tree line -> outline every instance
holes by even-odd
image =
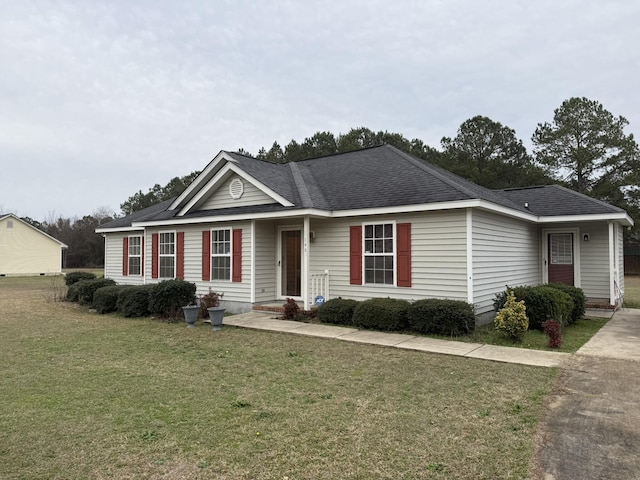
[[[102,267],[104,263],[104,240],[101,235],[95,233],[95,229],[100,225],[114,219],[114,215],[105,208],[97,210],[90,215],[86,215],[82,217],[67,218],[51,214],[47,220],[41,222],[28,217],[22,217],[23,220],[67,245],[67,249],[63,253],[63,268],[87,268]]]
[[[491,189],[503,189],[556,183],[624,209],[636,220],[640,220],[640,151],[633,135],[625,132],[628,122],[623,116],[615,116],[596,101],[583,97],[573,97],[563,102],[553,113],[552,119],[538,124],[531,138],[533,151],[529,153],[514,130],[485,116],[474,116],[461,124],[454,137],[442,137],[439,150],[417,138],[409,140],[403,134],[384,131],[374,131],[365,127],[353,128],[346,133],[317,132],[300,143],[293,139],[283,147],[276,141],[268,148],[261,148],[254,157],[274,163],[284,163],[331,155],[386,144],[433,163],[475,183]],[[58,219],[40,224],[43,230],[70,246],[66,262],[68,267],[101,265],[104,257],[102,237],[91,233],[98,225],[112,219],[103,212],[78,219]],[[127,215],[179,195],[201,172],[195,171],[182,177],[174,177],[164,186],[156,184],[145,193],[141,190],[126,199],[120,206],[122,215]],[[640,240],[640,226],[624,233],[628,242]],[[250,152],[240,147],[237,153],[253,156]]]
[[[514,130],[485,116],[479,115],[462,122],[454,138],[442,137],[439,151],[417,138],[409,140],[401,134],[384,131],[373,131],[365,127],[353,128],[348,133],[335,135],[329,131],[318,132],[299,143],[292,139],[284,148],[276,141],[268,148],[262,147],[254,157],[270,162],[284,163],[331,155],[384,144],[390,144],[412,155],[438,165],[482,186],[492,189],[502,189],[556,183],[624,209],[635,219],[640,219],[640,152],[633,135],[625,132],[628,122],[623,116],[615,116],[596,101],[583,97],[573,97],[563,102],[553,113],[552,119],[538,124],[531,138],[533,152],[528,152]],[[123,213],[127,214],[178,195],[200,172],[194,172],[184,177],[175,177],[165,186],[156,185],[146,193],[140,191],[127,199],[121,206]],[[628,239],[640,239],[640,226],[626,233]],[[242,147],[238,153],[254,156]]]

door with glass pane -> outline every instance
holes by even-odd
[[[548,279],[549,283],[561,283],[574,286],[574,262],[573,233],[550,233],[548,236],[548,250],[549,254],[548,269]]]

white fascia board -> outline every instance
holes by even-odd
[[[596,214],[574,215],[552,216],[539,216],[539,223],[546,223],[544,224],[553,223],[573,222],[604,221],[616,221],[627,226],[632,226],[635,222],[625,213],[616,213],[612,214]]]
[[[297,210],[285,211],[269,212],[229,215],[213,215],[204,217],[192,218],[185,218],[175,217],[171,219],[161,221],[138,223],[134,223],[138,230],[142,227],[153,227],[194,224],[209,223],[217,223],[239,221],[243,221],[255,219],[275,219],[289,217],[298,217],[306,215],[328,217],[332,216],[329,214],[323,215],[322,211],[313,209],[295,209]]]
[[[295,206],[293,204],[280,195],[273,191],[232,163],[228,163],[218,171],[213,178],[209,180],[191,200],[181,209],[177,215],[179,217],[184,216],[195,205],[206,196],[217,183],[223,182],[228,173],[233,172],[269,196],[282,205],[288,207]]]
[[[481,208],[494,211],[502,214],[520,218],[527,221],[536,222],[538,218],[533,215],[528,215],[481,200],[474,199],[461,201],[395,206],[391,207],[330,211],[318,209],[298,209],[287,211],[265,212],[233,215],[211,216],[185,219],[175,218],[161,221],[132,223],[136,226],[159,226],[177,224],[190,224],[259,219],[294,217],[307,215],[311,217],[336,218],[354,217],[380,215],[386,215],[470,208]]]
[[[209,163],[196,179],[189,185],[181,195],[176,198],[173,203],[169,206],[168,210],[174,210],[178,208],[182,202],[184,202],[194,191],[198,189],[204,179],[214,171],[215,171],[219,164],[223,162],[235,162],[235,160],[224,151],[220,151]]]
[[[135,232],[133,231],[143,232],[145,228],[138,226],[130,226],[129,227],[125,227],[103,228],[97,228],[95,229],[95,233],[108,233],[129,232]]]
[[[480,208],[482,209],[532,222],[537,222],[537,217],[532,214],[528,214],[504,207],[479,199],[472,199],[448,202],[441,202],[425,204],[406,205],[390,207],[337,211],[331,213],[330,217],[342,217],[363,216],[385,214],[394,214],[423,212],[443,210],[475,208]]]

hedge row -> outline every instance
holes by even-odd
[[[436,299],[424,299],[411,303],[405,300],[386,298],[376,298],[360,302],[354,300],[335,298],[327,302],[318,309],[318,319],[323,323],[339,324],[386,331],[412,330],[422,333],[455,336],[467,333],[473,328],[475,321],[473,306],[465,302],[452,300]]]
[[[509,287],[503,292],[497,294],[493,304],[496,311],[500,310],[505,304],[507,297],[507,291],[513,290],[516,300],[525,302],[527,316],[529,320],[529,329],[543,330],[542,324],[549,319],[557,320],[563,326],[576,322],[584,316],[586,300],[583,291],[576,287],[560,284],[544,284],[546,285]]]
[[[139,317],[152,314],[168,318],[176,318],[182,314],[181,307],[185,305],[194,304],[196,299],[196,285],[182,280],[167,280],[157,284],[136,286],[116,285],[114,281],[109,279],[78,280],[69,286],[67,294],[67,300],[85,305],[90,305],[100,313],[118,312],[126,317]]]

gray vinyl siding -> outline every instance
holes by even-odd
[[[269,196],[250,183],[236,175],[233,175],[228,179],[207,199],[198,207],[198,210],[204,210],[243,206],[259,205],[277,203],[274,199]],[[235,178],[239,178],[243,182],[244,188],[244,192],[241,198],[237,199],[233,199],[229,192],[229,186]]]
[[[609,299],[610,295],[609,234],[608,226],[604,221],[597,223],[587,223],[579,224],[579,234],[578,241],[580,253],[580,272],[581,282],[580,286],[584,291],[587,298],[598,299]],[[589,233],[589,242],[583,241],[583,235]]]
[[[251,281],[250,275],[251,271],[251,226],[249,222],[233,222],[230,223],[204,224],[156,229],[148,229],[145,244],[145,260],[147,276],[147,283],[156,283],[164,279],[151,279],[151,235],[163,231],[184,232],[184,244],[185,248],[184,257],[184,270],[185,280],[197,284],[197,295],[207,294],[210,288],[217,293],[224,293],[223,301],[250,303]],[[222,281],[202,281],[202,231],[218,228],[242,229],[242,282]]]
[[[464,211],[453,210],[451,211],[324,220],[311,219],[311,229],[316,235],[314,242],[309,244],[311,274],[329,270],[330,294],[331,299],[339,296],[361,300],[376,297],[391,297],[412,300],[423,298],[444,298],[466,300],[466,228]],[[399,287],[384,285],[350,285],[349,246],[349,234],[351,225],[361,225],[365,222],[385,223],[393,221],[400,223],[411,223],[412,251],[412,287]]]
[[[541,277],[540,266],[539,237],[537,225],[479,210],[472,210],[472,255],[474,296],[473,301],[476,308],[476,313],[480,314],[492,311],[495,294],[504,290],[506,285],[514,286],[521,285],[535,285],[540,283]]]
[[[276,299],[276,264],[277,260],[276,247],[276,226],[274,221],[270,220],[266,221],[256,221],[255,226],[255,302],[267,302]]]
[[[145,283],[144,273],[148,271],[150,276],[150,270],[143,270],[143,275],[132,275],[122,276],[123,264],[123,238],[137,235],[144,236],[143,231],[138,232],[116,233],[105,234],[105,267],[104,274],[105,278],[113,279],[117,283],[123,285],[140,285]],[[144,261],[146,262],[146,255]]]

